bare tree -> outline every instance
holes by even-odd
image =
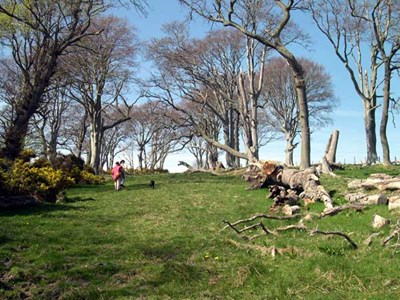
[[[88,129],[89,125],[88,120],[89,117],[87,111],[81,108],[81,105],[77,103],[69,103],[63,114],[63,125],[60,134],[65,141],[59,148],[66,150],[70,152],[76,156],[82,158],[83,156],[90,157],[90,146],[88,142],[90,138],[88,134]]]
[[[18,66],[22,75],[19,88],[19,99],[15,109],[15,113],[4,133],[4,146],[0,152],[1,156],[14,160],[18,156],[23,146],[23,141],[28,129],[29,120],[39,108],[43,101],[43,96],[56,69],[58,59],[68,47],[74,44],[82,38],[95,33],[88,30],[92,17],[99,13],[99,1],[48,1],[35,2],[31,5],[23,1],[13,1],[1,1],[0,6],[0,12],[3,22],[9,22],[10,26],[4,28],[2,39],[5,44],[10,47],[14,61]]]
[[[41,154],[49,159],[50,162],[54,163],[57,156],[57,152],[59,145],[63,145],[65,141],[61,139],[61,128],[64,126],[63,121],[65,120],[64,115],[69,104],[69,99],[66,95],[66,87],[61,85],[56,82],[54,88],[47,91],[43,96],[46,100],[33,117],[33,127],[36,129],[34,133],[38,134],[42,149]]]
[[[296,9],[299,2],[292,0],[283,1],[279,0],[275,1],[238,1],[232,0],[228,1],[220,0],[209,1],[203,0],[179,0],[184,4],[189,7],[191,11],[211,21],[235,28],[248,37],[258,41],[266,46],[275,50],[286,60],[292,71],[295,84],[301,123],[302,144],[301,145],[301,158],[300,167],[305,168],[310,167],[310,132],[308,116],[308,108],[307,104],[305,76],[301,65],[298,61],[293,53],[288,49],[287,45],[292,42],[300,43],[306,37],[293,24],[290,20],[292,11]]]
[[[375,163],[378,159],[376,147],[376,116],[377,102],[378,72],[381,62],[378,57],[379,53],[379,48],[376,40],[371,37],[371,27],[361,18],[355,18],[349,2],[337,0],[320,0],[316,1],[309,1],[309,7],[312,13],[313,18],[320,31],[324,34],[332,46],[336,55],[345,67],[351,79],[355,89],[363,104],[364,110],[364,124],[366,137],[367,151],[367,164]],[[368,6],[361,6],[358,13],[362,15],[367,14]]]
[[[296,97],[296,87],[289,67],[284,59],[280,58],[274,58],[266,65],[265,72],[268,76],[266,79],[264,91],[265,108],[268,112],[268,122],[284,135],[286,143],[285,153],[286,153],[285,163],[290,166],[293,166],[293,152],[297,145],[295,140],[299,133],[300,118],[298,105]],[[307,59],[300,58],[299,61],[302,65],[306,75],[305,76],[307,92],[307,98],[310,117],[310,127],[315,129],[323,127],[331,122],[330,116],[334,107],[336,106],[337,100],[334,96],[331,79],[322,66],[314,62]]]
[[[11,49],[13,60],[20,70],[22,76],[20,81],[18,101],[15,106],[15,112],[4,132],[3,147],[0,151],[0,155],[9,159],[14,160],[19,154],[22,149],[25,136],[28,131],[28,125],[31,118],[37,111],[43,102],[42,96],[45,92],[55,71],[59,59],[69,47],[75,44],[84,37],[99,33],[89,30],[89,28],[93,17],[105,11],[113,2],[102,0],[78,0],[74,1],[58,0],[30,1],[14,0],[2,0],[0,4],[0,14],[2,25],[1,43]],[[125,3],[131,3],[138,8],[144,8],[144,0],[130,0]]]
[[[387,126],[389,115],[389,111],[391,96],[391,81],[393,72],[399,67],[395,64],[395,60],[398,55],[400,47],[400,21],[400,2],[391,0],[359,1],[349,1],[352,16],[358,19],[367,26],[371,27],[372,37],[370,38],[375,39],[376,46],[379,51],[380,59],[383,66],[383,79],[382,114],[380,126],[380,137],[383,155],[383,162],[386,166],[391,164],[390,155],[390,149],[387,134]]]
[[[21,78],[21,74],[20,70],[17,65],[14,64],[12,60],[6,58],[1,60],[0,67],[0,103],[2,104],[0,108],[1,109],[0,118],[0,137],[1,135],[0,143],[1,147],[4,147],[5,135],[7,129],[12,125],[12,121],[15,117],[16,111],[18,104],[19,95],[19,91],[18,87],[20,86]]]
[[[150,96],[163,101],[185,114],[200,135],[211,145],[228,152],[227,158],[228,166],[235,166],[239,164],[239,158],[253,161],[258,159],[259,144],[258,129],[258,116],[260,91],[262,86],[263,76],[261,71],[267,50],[254,40],[250,39],[244,40],[243,36],[232,30],[212,32],[201,40],[190,39],[183,24],[175,24],[165,25],[167,37],[154,41],[149,48],[149,57],[154,61],[159,73],[152,78],[153,87]],[[223,129],[223,142],[220,142],[219,136],[213,130],[210,136],[210,124],[215,123],[215,116]],[[239,129],[241,129],[244,139],[245,152],[239,152]],[[199,113],[211,119],[199,118]],[[196,114],[188,108],[196,107]],[[239,68],[246,68],[246,72],[241,72]],[[186,105],[179,105],[183,99]],[[194,103],[189,106],[188,101]]]
[[[186,148],[195,158],[195,167],[201,169],[207,169],[209,168],[208,163],[208,159],[207,144],[204,139],[200,137],[194,136],[191,140],[186,146]]]
[[[128,149],[127,145],[124,142],[127,138],[126,132],[123,131],[124,124],[120,124],[108,130],[104,133],[102,145],[102,150],[100,154],[100,165],[102,169],[110,170],[112,168],[115,158],[118,154],[123,153]]]
[[[185,135],[177,122],[174,121],[177,115],[173,112],[162,103],[156,102],[148,102],[136,107],[131,113],[131,120],[124,125],[124,130],[127,137],[127,143],[129,148],[136,148],[138,155],[138,168],[142,170],[150,170],[163,169],[165,161],[168,155],[182,149],[186,143],[183,141]]]
[[[132,29],[128,27],[125,21],[112,17],[98,19],[92,23],[93,30],[101,32],[97,36],[83,39],[69,58],[69,71],[73,88],[70,92],[72,98],[83,106],[88,114],[90,122],[90,164],[97,174],[99,173],[101,164],[100,159],[104,132],[130,119],[129,112],[133,103],[128,103],[124,96],[127,89],[127,84],[132,81],[132,75],[136,50],[135,38]],[[106,118],[106,114],[112,114],[115,118]]]

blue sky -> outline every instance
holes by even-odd
[[[299,26],[311,36],[312,43],[309,51],[304,49],[296,49],[295,55],[309,58],[323,65],[332,78],[335,93],[341,103],[332,115],[333,124],[314,132],[311,138],[311,161],[317,163],[324,153],[327,142],[332,131],[338,128],[340,135],[337,156],[337,161],[349,163],[365,161],[366,153],[365,136],[363,122],[363,110],[361,101],[355,91],[347,72],[342,64],[335,55],[331,47],[323,36],[313,25],[311,21],[302,17],[297,17]],[[177,0],[149,0],[150,7],[147,18],[140,16],[132,10],[118,10],[117,15],[125,17],[136,27],[139,38],[144,41],[162,35],[161,25],[176,20],[183,20],[186,16],[186,10],[180,6]],[[284,161],[284,142],[280,141],[268,145],[261,150],[260,158],[273,160]],[[391,119],[388,126],[388,134],[391,150],[391,159],[400,159],[400,131],[394,127]],[[189,154],[172,155],[167,161],[166,167],[173,171],[179,171],[176,166],[177,159],[189,162],[194,161]],[[191,23],[191,31],[196,37],[209,30],[209,24],[200,20]],[[295,151],[294,159],[298,164],[300,152],[299,146]],[[377,128],[379,128],[381,110],[377,110]],[[381,154],[381,148],[379,140],[379,133],[377,132],[378,141],[377,146],[379,157]],[[394,116],[398,120],[398,115]]]

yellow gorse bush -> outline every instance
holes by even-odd
[[[74,183],[74,179],[66,175],[66,173],[61,170],[57,170],[49,166],[39,167],[34,167],[29,163],[19,160],[14,163],[9,181],[10,189],[20,194],[35,195],[41,200],[52,202],[56,200],[57,194],[64,189],[73,185]]]

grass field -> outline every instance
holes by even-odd
[[[272,201],[266,198],[267,190],[246,190],[246,183],[237,176],[215,176],[208,174],[165,174],[128,177],[126,190],[114,192],[112,182],[98,186],[79,186],[68,191],[66,203],[46,204],[26,210],[0,212],[0,299],[383,299],[400,299],[400,255],[395,247],[381,247],[380,240],[389,234],[391,228],[376,230],[371,227],[373,215],[378,214],[387,218],[395,225],[400,215],[389,211],[385,206],[367,208],[364,212],[345,211],[335,216],[312,220],[306,224],[310,228],[341,231],[348,234],[360,247],[355,250],[342,238],[335,236],[309,235],[305,232],[285,231],[276,236],[269,235],[251,241],[245,240],[229,229],[223,230],[223,220],[235,221],[259,213],[267,213]],[[339,172],[342,178],[323,177],[322,182],[333,196],[335,204],[343,204],[347,178],[364,178],[377,170],[399,175],[400,168],[382,169],[365,169],[354,168]],[[269,229],[294,224],[299,220],[263,220]],[[362,242],[374,232],[382,233],[369,247]],[[272,246],[285,250],[283,254],[274,256],[268,251]],[[322,203],[315,203],[310,210],[318,213],[324,209]],[[156,181],[156,189],[152,190],[147,185],[152,178]]]

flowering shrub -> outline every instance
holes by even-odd
[[[16,160],[13,165],[10,174],[10,178],[8,178],[8,187],[11,193],[11,194],[24,195],[31,195],[35,196],[40,200],[52,202],[56,201],[57,194],[74,183],[74,179],[70,177],[64,172],[61,170],[57,170],[49,166],[41,167],[35,167],[21,160]]]
[[[59,156],[53,166],[46,158],[37,158],[32,164],[30,160],[35,157],[34,152],[29,150],[24,152],[22,157],[12,162],[5,159],[0,159],[0,196],[35,196],[38,200],[51,202],[55,202],[60,192],[76,183],[95,184],[99,184],[105,181],[103,177],[95,175],[90,167],[84,167],[83,160],[72,155]]]
[[[82,170],[80,174],[81,181],[80,181],[81,183],[90,184],[100,184],[105,182],[105,180],[103,177],[94,174],[85,170]]]

